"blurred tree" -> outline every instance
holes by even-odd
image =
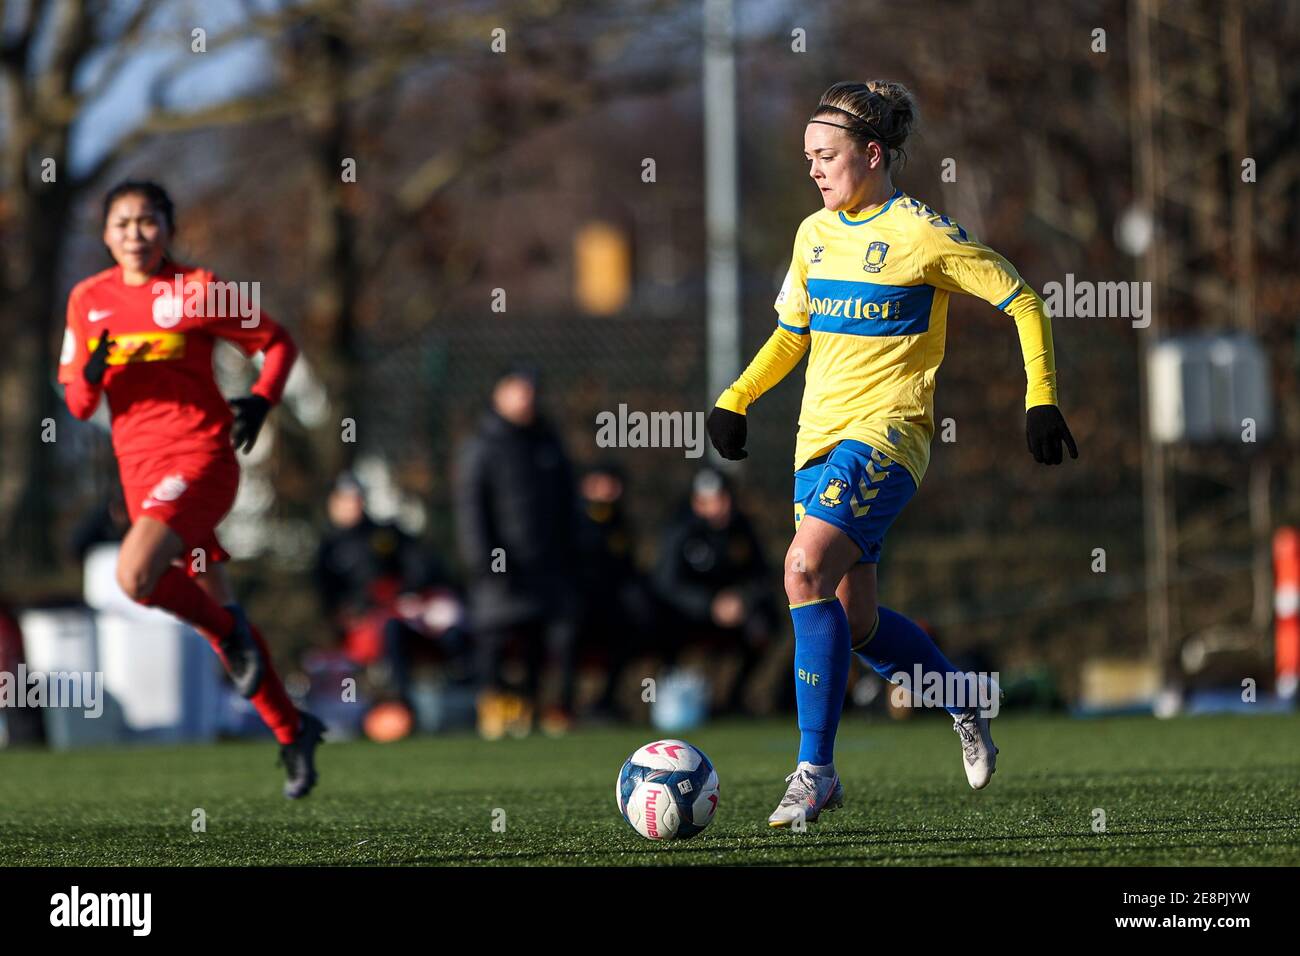
[[[305,142],[310,174],[310,225],[304,231],[315,292],[304,319],[303,346],[344,415],[356,407],[358,303],[384,257],[440,195],[506,141],[607,97],[663,88],[670,72],[657,69],[620,81],[590,70],[581,35],[603,12],[611,33],[602,42],[626,43],[642,22],[635,17],[619,23],[595,0],[495,4],[469,2],[399,7],[349,0],[319,0],[304,4],[239,2],[223,6],[226,27],[206,37],[203,51],[190,46],[198,22],[217,19],[218,3],[197,10],[184,3],[114,3],[107,0],[0,0],[0,230],[6,253],[0,268],[0,317],[10,330],[0,361],[0,535],[7,545],[0,559],[8,569],[41,570],[53,562],[53,447],[42,439],[42,422],[55,417],[58,397],[51,385],[62,321],[60,274],[74,214],[109,172],[140,155],[161,137],[207,128],[227,128],[292,117]],[[499,90],[497,122],[470,128],[390,178],[349,179],[343,165],[377,137],[374,126],[359,131],[350,114],[363,102],[380,121],[392,105],[391,93],[415,71],[451,62],[480,73],[484,91]],[[78,122],[103,99],[124,70],[158,54],[169,55],[148,80],[145,107],[134,123],[110,142],[96,142],[91,161],[72,167],[70,150]],[[197,53],[227,49],[246,41],[269,45],[273,68],[234,89],[216,90],[194,78],[206,65]],[[349,450],[333,427],[315,443],[325,473],[347,463]],[[491,44],[496,29],[504,29],[520,56],[512,62],[508,91]],[[650,14],[677,7],[677,0],[645,0],[621,12]],[[375,213],[363,233],[361,209]]]
[[[93,105],[99,104],[122,70],[164,36],[174,51],[179,36],[189,50],[190,27],[173,22],[150,35],[147,28],[164,8],[150,3],[123,4],[97,0],[32,0],[28,2],[0,2],[0,232],[6,252],[0,267],[0,319],[7,325],[7,347],[0,355],[0,513],[0,538],[7,543],[0,562],[38,570],[52,563],[53,446],[46,438],[42,423],[55,417],[56,396],[51,384],[63,314],[58,295],[61,263],[74,207],[87,191],[98,185],[104,173],[155,136],[211,124],[235,122],[255,114],[267,105],[268,97],[261,93],[200,108],[170,109],[168,95],[178,80],[197,63],[195,57],[176,57],[151,78],[143,117],[112,144],[101,144],[92,162],[74,169],[69,152],[75,125]],[[255,16],[227,33],[205,39],[207,48],[217,48],[265,30],[268,19]]]
[[[70,207],[92,178],[73,176],[68,159],[70,128],[81,107],[103,87],[76,83],[93,51],[111,44],[124,53],[137,42],[146,14],[144,5],[122,23],[109,16],[107,3],[0,3],[0,129],[0,233],[6,253],[0,264],[0,318],[5,322],[7,347],[0,355],[0,454],[0,538],[8,544],[6,558],[14,561],[13,545],[37,565],[52,559],[52,546],[45,532],[50,520],[51,450],[42,437],[41,421],[54,416],[55,396],[51,388],[51,342],[60,323],[56,292],[58,269]]]

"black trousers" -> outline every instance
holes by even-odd
[[[559,671],[559,689],[557,705],[572,713],[575,690],[575,629],[569,617],[551,619],[537,618],[507,627],[478,629],[475,634],[475,656],[480,684],[483,688],[500,691],[511,690],[518,692],[537,703],[543,672],[549,664]],[[525,666],[525,681],[521,688],[508,688],[503,677],[503,665],[512,654],[519,655]]]

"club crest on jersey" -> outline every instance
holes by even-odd
[[[826,488],[819,494],[819,502],[825,507],[838,507],[842,502],[843,496],[848,487],[847,482],[838,478],[833,478],[828,481]]]
[[[159,328],[169,329],[179,324],[184,315],[184,299],[171,294],[170,290],[155,296],[152,306],[152,319]]]
[[[887,243],[879,241],[873,241],[868,247],[864,259],[864,271],[871,273],[878,273],[882,270],[889,247]]]
[[[818,264],[822,262],[821,257],[824,250],[824,246],[813,246],[813,255],[810,261],[810,264]]]

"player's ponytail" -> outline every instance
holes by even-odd
[[[832,85],[822,96],[812,118],[825,120],[841,126],[861,147],[874,140],[886,146],[886,163],[906,162],[905,143],[918,120],[917,106],[912,93],[901,84],[882,80],[872,80],[865,83],[841,82]]]

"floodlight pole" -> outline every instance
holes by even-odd
[[[1171,514],[1167,476],[1168,466],[1165,447],[1151,434],[1149,364],[1152,347],[1159,341],[1165,285],[1160,271],[1165,264],[1157,178],[1161,173],[1154,130],[1158,88],[1155,78],[1154,51],[1150,34],[1153,16],[1151,0],[1136,0],[1130,6],[1130,41],[1134,50],[1133,97],[1134,155],[1141,205],[1153,219],[1156,233],[1140,257],[1139,274],[1153,292],[1148,302],[1150,325],[1139,331],[1138,357],[1140,434],[1141,439],[1148,653],[1159,666],[1162,685],[1168,685],[1177,669],[1172,659],[1175,643],[1169,591],[1171,571]]]
[[[704,53],[703,72],[706,214],[706,239],[708,270],[707,331],[707,394],[704,407],[710,407],[720,393],[734,380],[742,365],[739,305],[738,247],[738,174],[733,0],[704,0]],[[721,461],[710,447],[711,461]]]

